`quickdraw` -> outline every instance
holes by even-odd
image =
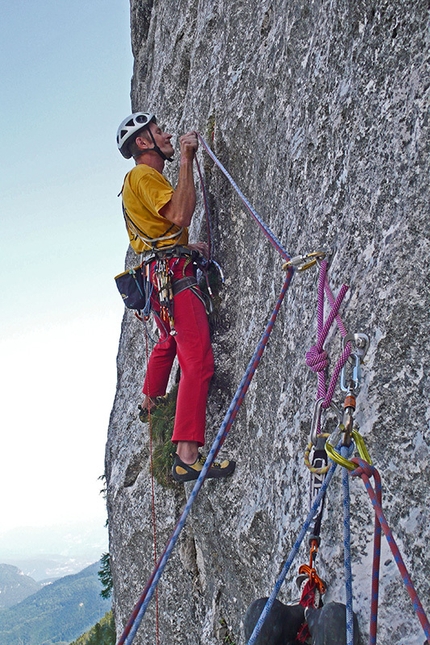
[[[303,255],[299,255],[292,258],[283,264],[282,268],[286,270],[290,268],[297,268],[297,270],[301,272],[306,270],[310,268],[316,264],[319,260],[323,260],[329,252],[328,250],[320,250]]]

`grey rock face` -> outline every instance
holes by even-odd
[[[428,2],[369,0],[324,2],[217,0],[131,0],[131,29],[135,66],[132,84],[132,109],[151,109],[170,133],[198,130],[291,256],[325,248],[331,249],[329,279],[335,295],[343,282],[351,285],[340,312],[349,332],[364,332],[371,338],[357,402],[356,421],[384,484],[383,507],[425,609],[430,613],[429,559],[429,352],[428,29]],[[230,481],[205,483],[159,584],[159,632],[163,643],[186,645],[244,644],[242,618],[253,600],[269,594],[308,513],[309,473],[303,462],[317,389],[317,377],[305,366],[305,355],[316,339],[317,270],[311,269],[294,277],[263,358],[223,449],[239,463]],[[203,152],[198,152],[209,196],[215,257],[227,275],[213,342],[216,366],[208,408],[207,445],[213,441],[285,279],[281,259],[246,212],[228,181]],[[117,626],[121,631],[154,566],[148,431],[136,418],[147,351],[142,326],[128,311],[124,316],[118,359],[118,386],[110,422],[106,453],[107,498]],[[392,556],[383,537],[378,641],[403,645],[423,645],[423,633]],[[350,480],[352,524],[351,528],[354,607],[366,642],[370,611],[373,511],[361,480]],[[316,569],[328,584],[326,599],[344,602],[341,472],[329,484]],[[162,552],[192,487],[165,490],[156,484],[157,556]],[[286,603],[298,596],[294,581],[298,566],[309,561],[306,539],[278,597]],[[155,643],[156,618],[154,597],[134,641],[138,645]],[[340,352],[340,333],[332,331],[327,342],[331,372]],[[207,235],[201,203],[192,230],[194,240]],[[337,387],[333,401],[342,406],[343,396]],[[174,183],[178,168],[167,169]]]

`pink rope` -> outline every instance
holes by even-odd
[[[352,349],[350,341],[346,344],[334,368],[333,372],[327,387],[327,371],[329,364],[328,355],[324,349],[324,345],[331,327],[335,319],[342,337],[347,336],[347,331],[339,314],[340,307],[349,288],[347,285],[343,284],[336,298],[332,294],[327,277],[328,260],[321,260],[318,289],[317,324],[317,339],[316,344],[312,346],[306,354],[306,363],[311,370],[317,374],[318,382],[317,399],[323,399],[322,408],[326,409],[330,407],[340,372],[350,356]],[[326,320],[324,322],[324,298],[326,294],[331,308]],[[321,432],[320,422],[318,423],[317,432]]]

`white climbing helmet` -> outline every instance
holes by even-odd
[[[154,114],[143,112],[136,112],[124,119],[120,125],[117,132],[117,145],[120,152],[127,160],[132,156],[128,148],[131,139],[135,136],[152,122],[156,123],[156,118]]]

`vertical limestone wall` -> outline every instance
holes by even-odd
[[[131,34],[135,63],[131,96],[131,110],[153,110],[167,130],[176,134],[195,128],[203,135],[258,212],[291,255],[330,248],[330,284],[336,294],[343,282],[351,286],[340,312],[348,331],[368,333],[370,340],[355,417],[384,485],[383,507],[425,608],[430,613],[429,557],[429,356],[428,26],[428,1],[342,0],[175,0],[131,0]],[[241,620],[250,601],[269,594],[308,512],[309,474],[303,462],[316,395],[317,377],[305,366],[305,353],[316,341],[317,270],[295,275],[264,356],[223,450],[239,463],[231,481],[205,483],[159,585],[159,634],[162,643],[186,645],[244,644]],[[231,186],[202,150],[199,154],[209,196],[215,257],[224,269],[226,279],[213,340],[216,368],[208,408],[208,445],[214,439],[285,279],[281,259],[243,208]],[[106,453],[110,549],[115,587],[114,610],[120,632],[153,568],[154,558],[148,433],[136,416],[147,351],[141,323],[125,312],[118,357],[118,386],[110,423]],[[382,541],[379,642],[403,645],[421,645],[425,639],[389,549]],[[354,479],[351,483],[353,590],[363,642],[367,642],[370,600],[373,513],[362,483]],[[341,472],[330,485],[322,528],[318,570],[328,584],[327,599],[344,601]],[[180,486],[166,491],[156,483],[157,551],[161,553],[191,489]],[[305,542],[278,596],[285,603],[298,597],[295,581],[298,566],[308,561],[308,546]],[[137,645],[155,643],[156,619],[154,598],[135,639]],[[206,226],[200,202],[192,229],[193,239],[205,238]],[[331,371],[340,351],[339,333],[332,332],[327,345]],[[174,183],[176,164],[167,172]],[[342,405],[339,388],[333,399]]]

